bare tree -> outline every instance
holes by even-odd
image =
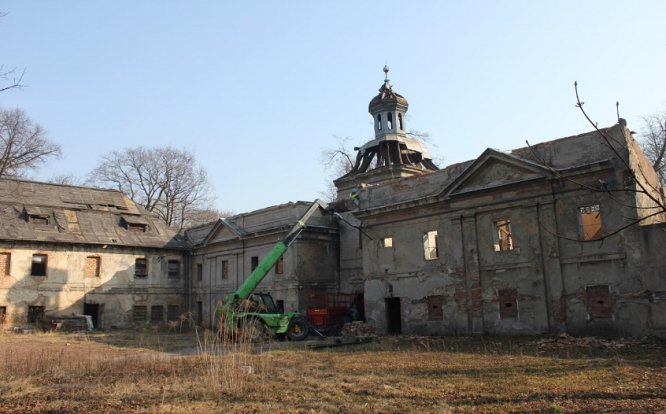
[[[321,159],[326,171],[328,172],[327,179],[327,188],[319,194],[327,201],[332,201],[336,199],[337,195],[337,190],[333,182],[333,180],[346,174],[350,171],[354,165],[355,155],[350,144],[351,139],[348,137],[342,137],[334,136],[336,143],[335,147],[322,150],[321,155]]]
[[[88,175],[88,183],[99,186],[110,185],[125,193],[134,201],[150,211],[155,213],[169,225],[180,231],[191,222],[190,217],[198,211],[209,209],[213,201],[210,184],[205,170],[197,165],[193,154],[185,150],[180,150],[169,147],[148,149],[140,147],[110,153],[104,156],[99,166]]]
[[[666,185],[666,111],[642,118],[644,119],[644,125],[641,133],[642,137],[640,143],[646,155],[652,164],[659,177],[661,185]]]
[[[60,146],[47,138],[44,129],[29,118],[23,110],[17,109],[12,110],[0,109],[0,177],[22,177],[29,171],[36,169],[52,157],[58,157],[62,154]]]
[[[5,69],[4,65],[0,65],[0,82],[2,83],[0,86],[0,93],[12,89],[17,89],[22,87],[22,81],[25,71],[25,69],[19,72],[18,68],[14,68],[9,70]],[[0,20],[8,14],[8,13],[0,11]]]
[[[73,186],[79,186],[83,185],[83,180],[80,178],[72,174],[60,174],[52,177],[47,181],[54,184],[68,185]]]
[[[639,213],[635,216],[623,217],[625,221],[621,225],[606,231],[599,237],[595,237],[589,241],[601,242],[633,226],[654,221],[663,221],[666,216],[666,203],[661,194],[657,177],[649,171],[641,169],[640,163],[632,162],[629,154],[625,154],[621,147],[627,144],[618,142],[606,129],[599,128],[597,123],[592,119],[584,108],[585,103],[580,98],[577,81],[574,85],[576,100],[576,106],[587,121],[593,128],[600,139],[602,145],[606,147],[622,165],[626,177],[622,182],[609,187],[602,179],[594,185],[562,175],[558,170],[550,166],[548,162],[535,152],[532,146],[527,142],[534,156],[542,166],[549,168],[555,176],[572,183],[591,192],[602,193],[606,194],[609,199],[614,202],[618,210],[627,207],[634,209]],[[563,239],[580,242],[581,240],[558,234],[552,233]],[[618,122],[626,127],[626,121],[618,117]],[[628,203],[626,199],[627,194],[631,196],[634,200]]]

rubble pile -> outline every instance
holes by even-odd
[[[343,327],[341,331],[341,336],[364,337],[373,337],[377,335],[376,327],[370,324],[366,323],[362,321],[355,321],[350,323],[346,323]]]
[[[620,339],[616,340],[612,340],[595,337],[576,337],[563,333],[554,338],[542,339],[536,342],[537,348],[544,350],[571,348],[577,347],[582,348],[623,348],[623,347],[639,343],[641,341]]]

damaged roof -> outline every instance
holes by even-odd
[[[0,179],[0,240],[65,243],[113,245],[131,247],[188,248],[186,240],[155,215],[137,205],[120,191],[13,179]]]

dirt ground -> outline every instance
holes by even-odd
[[[270,343],[262,345],[219,342],[217,337],[190,333],[177,334],[138,330],[87,334],[0,334],[0,413],[29,413],[128,412],[136,413],[181,412],[204,413],[214,412],[369,413],[666,413],[666,345],[662,342],[647,340],[608,341],[592,338],[553,337],[501,338],[477,337],[384,337],[370,343],[310,350],[305,343]],[[309,344],[322,344],[316,339]]]

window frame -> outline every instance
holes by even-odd
[[[167,275],[169,279],[180,279],[181,271],[181,261],[177,259],[171,259],[167,260]],[[177,267],[177,269],[171,269],[172,265],[178,266]]]
[[[579,236],[582,241],[592,241],[602,239],[604,232],[604,222],[600,204],[597,203],[580,207],[577,207],[577,216],[579,231]],[[596,213],[596,219],[593,223],[589,223],[584,216],[592,216],[593,213]],[[595,234],[590,234],[587,230],[591,228],[596,228]]]
[[[511,219],[501,219],[493,221],[493,225],[494,229],[493,234],[493,247],[495,252],[505,252],[513,250],[515,248],[514,243],[511,223]],[[503,242],[505,239],[508,245]],[[504,232],[505,237],[502,236]]]
[[[99,256],[92,255],[86,257],[85,277],[88,278],[96,278],[100,277],[101,273],[101,257]],[[92,275],[88,272],[90,268],[89,265],[89,260],[91,259],[95,259],[96,263],[95,264],[95,270],[93,275]]]
[[[4,269],[0,269],[0,272],[2,272],[1,276],[10,276],[11,274],[11,252],[0,252],[0,257],[4,257],[4,261],[5,265],[4,264]]]
[[[145,256],[141,258],[135,258],[135,262],[134,277],[137,278],[147,278],[148,276],[148,260]],[[143,263],[140,267],[139,264],[140,262],[144,262]]]
[[[276,275],[280,275],[284,274],[284,256],[282,256],[276,261],[275,266],[275,273]]]
[[[48,254],[42,253],[33,253],[31,261],[31,267],[30,276],[37,277],[47,277],[48,273]],[[35,259],[39,257],[43,258],[43,262],[40,266],[44,268],[41,272],[37,272],[39,269],[39,267],[36,267],[36,263]],[[44,273],[42,274],[35,274],[37,273]]]
[[[431,261],[438,260],[440,256],[439,254],[438,237],[438,230],[431,230],[423,233],[423,239],[424,259],[427,261]],[[435,246],[430,246],[432,242]]]

